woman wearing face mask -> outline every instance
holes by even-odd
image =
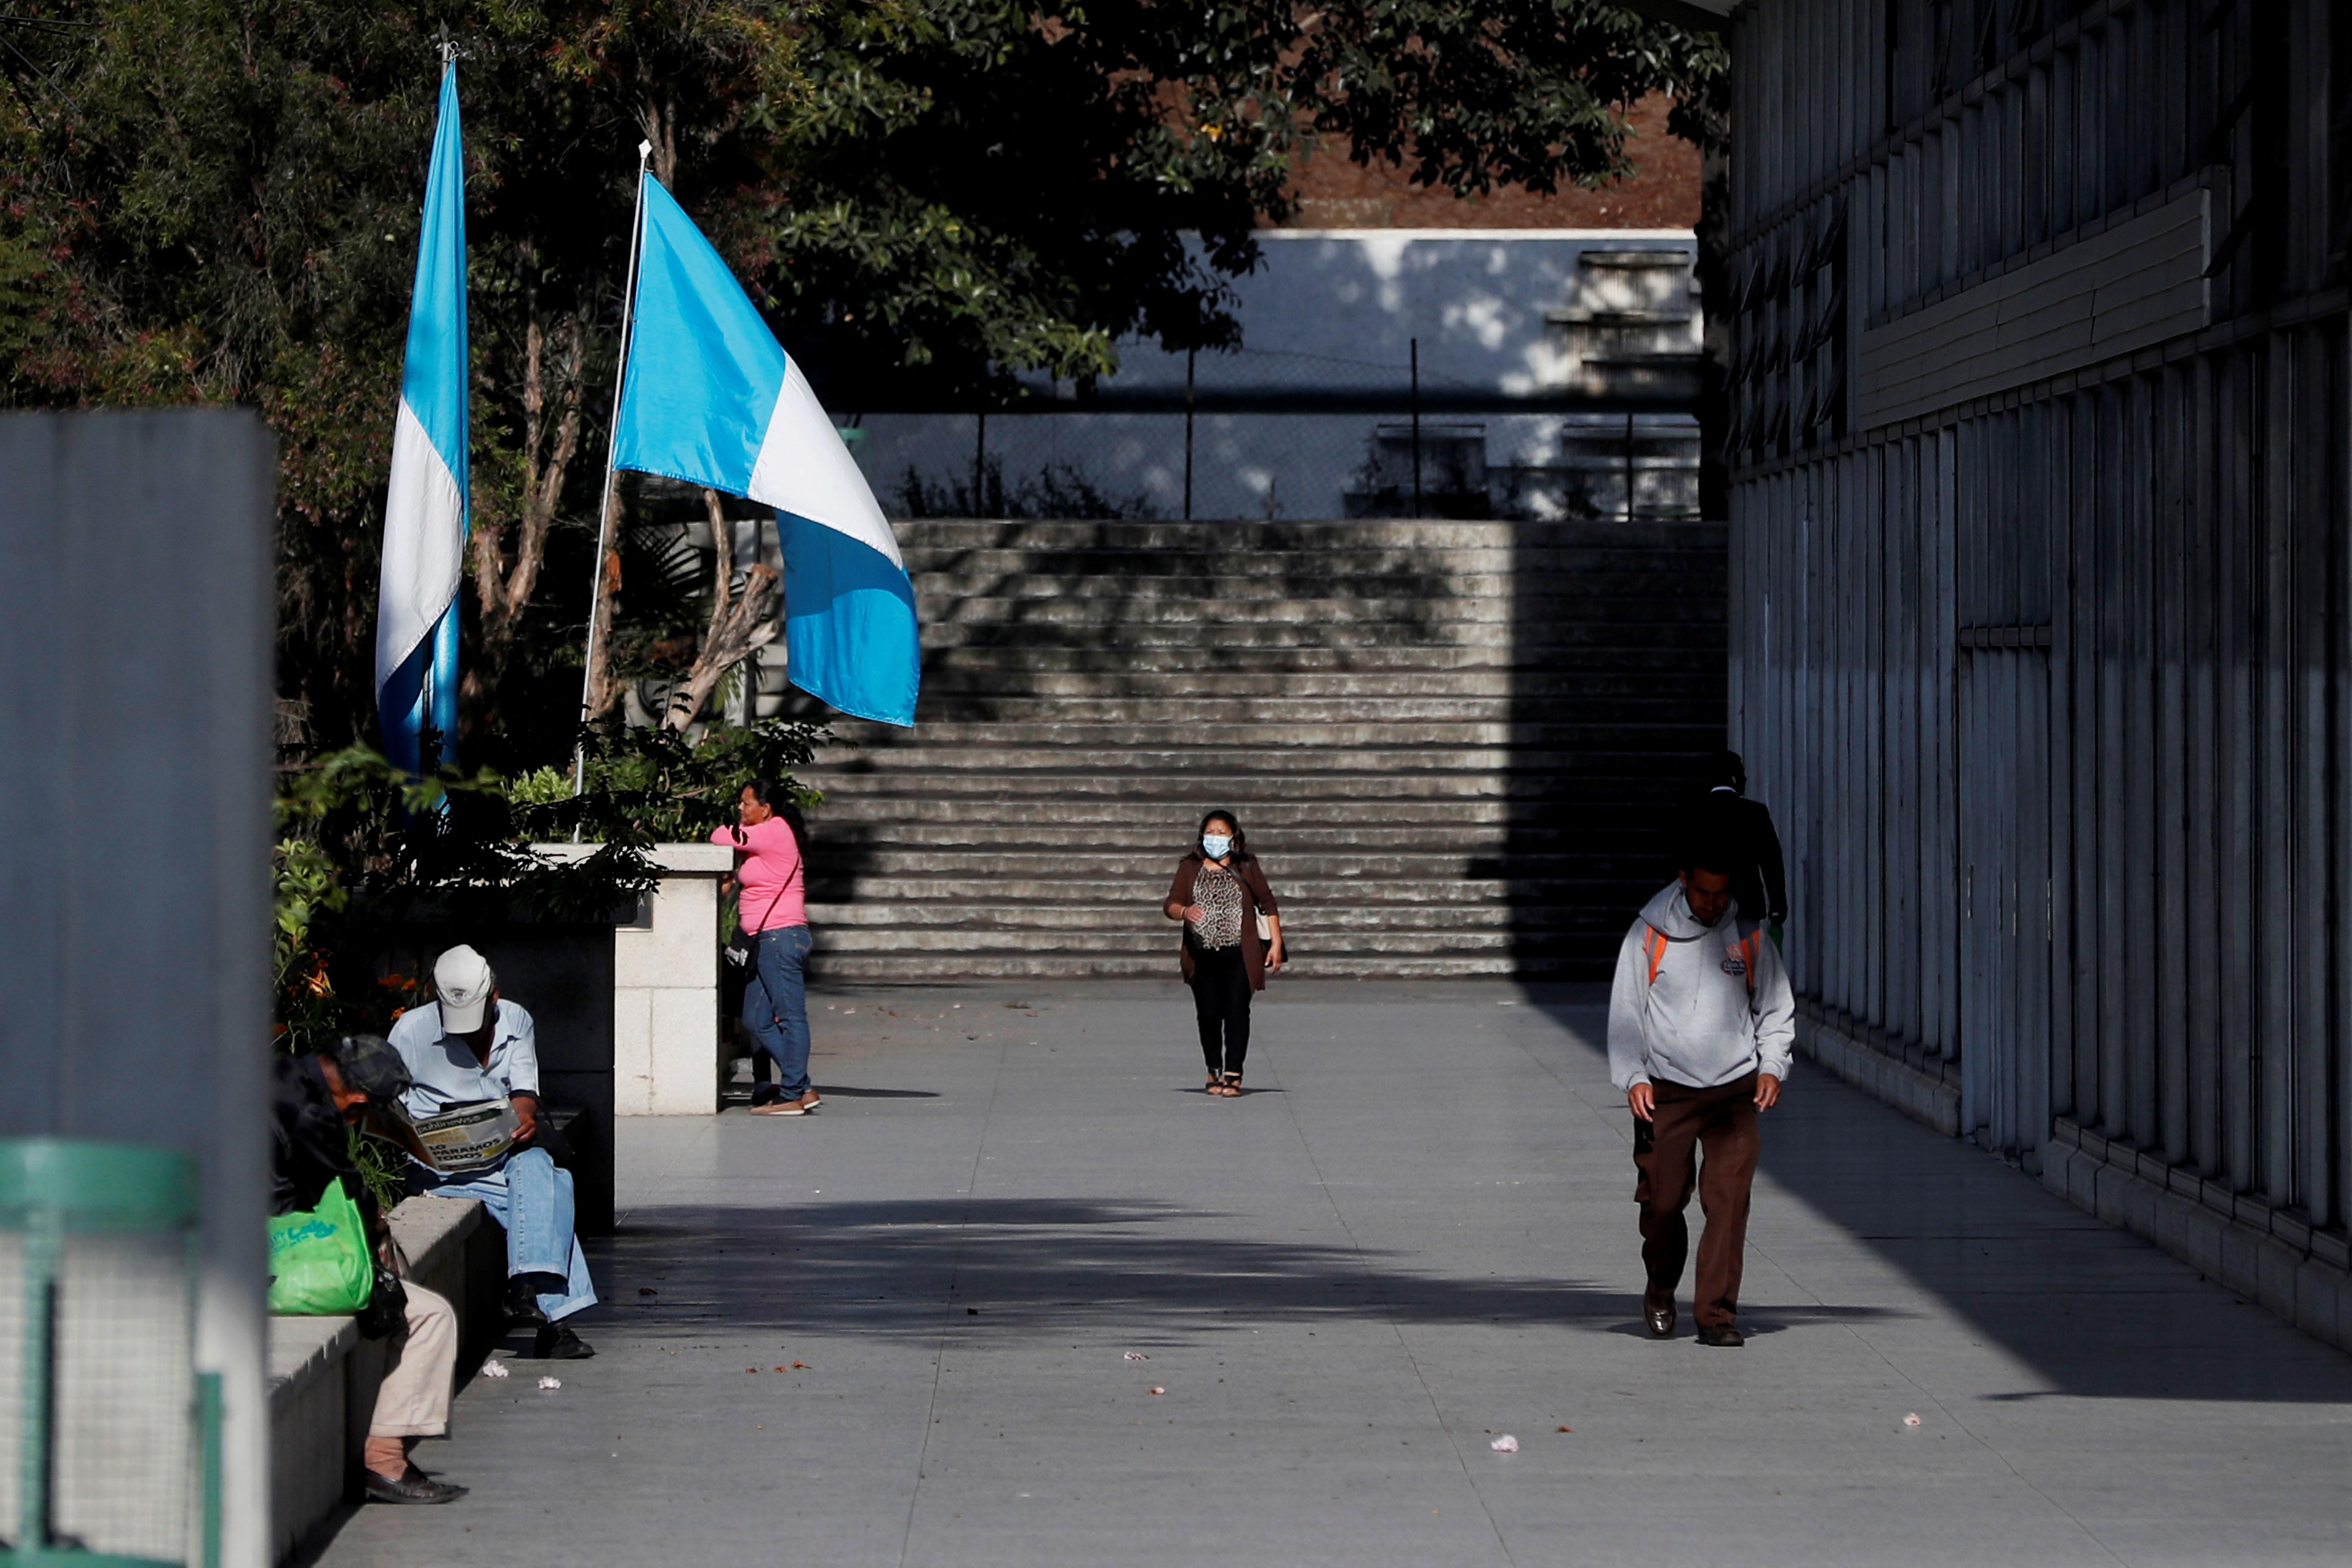
[[[1199,1033],[1207,1069],[1206,1093],[1218,1097],[1239,1097],[1249,1038],[1251,995],[1286,962],[1278,906],[1257,859],[1250,854],[1236,819],[1229,811],[1216,810],[1204,816],[1193,850],[1180,863],[1162,910],[1169,919],[1184,922],[1181,969],[1194,995]],[[1265,919],[1266,931],[1261,939],[1259,919]]]

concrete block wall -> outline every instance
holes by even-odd
[[[2058,1117],[2049,1142],[2025,1158],[2046,1189],[2105,1222],[2149,1240],[2198,1271],[2329,1344],[2352,1351],[2352,1248],[2342,1235],[2315,1229],[2294,1215],[2152,1154]],[[1900,1050],[1865,1026],[1810,1001],[1800,1001],[1797,1049],[1809,1061],[1949,1137],[1961,1130],[1957,1064]]]
[[[385,1345],[361,1338],[352,1317],[273,1317],[269,1320],[267,1372],[269,1417],[271,1559],[284,1563],[358,1497],[359,1463],[385,1359]],[[457,1375],[467,1377],[485,1342],[496,1333],[505,1265],[503,1233],[485,1220],[480,1204],[469,1200],[416,1196],[395,1208],[387,1221],[408,1265],[406,1277],[449,1300],[459,1312],[461,1346]]]
[[[2330,1344],[2352,1351],[2352,1253],[2343,1237],[2315,1230],[2294,1215],[2116,1140],[2107,1139],[2061,1117],[2042,1153],[2041,1180],[2046,1188],[2097,1217],[2154,1242],[2205,1276]]]
[[[1958,1135],[1960,1120],[1960,1091],[1952,1068],[1919,1053],[1901,1052],[1864,1023],[1805,999],[1799,1002],[1797,1045],[1800,1056],[1948,1137]]]

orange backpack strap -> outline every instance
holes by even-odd
[[[1759,939],[1762,932],[1759,926],[1742,938],[1738,944],[1742,955],[1745,978],[1748,993],[1752,998],[1756,988],[1755,971]]]
[[[1668,945],[1668,940],[1664,933],[1652,927],[1647,930],[1644,939],[1644,944],[1648,956],[1648,981],[1654,986]]]

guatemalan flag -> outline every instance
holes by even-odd
[[[617,468],[656,474],[744,497],[777,509],[785,567],[786,643],[791,681],[845,713],[898,725],[913,725],[919,679],[919,646],[914,596],[893,532],[848,450],[798,366],[787,356],[719,256],[658,181],[646,174],[642,253],[614,462]]]
[[[453,761],[457,721],[458,584],[469,517],[467,302],[462,152],[455,65],[445,66],[424,211],[401,396],[394,432],[382,557],[376,672],[380,719],[388,760],[412,773],[419,770],[420,731],[428,725],[439,732],[441,761]]]

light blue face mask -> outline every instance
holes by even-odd
[[[1213,859],[1224,858],[1231,849],[1233,841],[1230,836],[1211,834],[1203,836],[1202,842],[1203,850],[1210,858]]]

